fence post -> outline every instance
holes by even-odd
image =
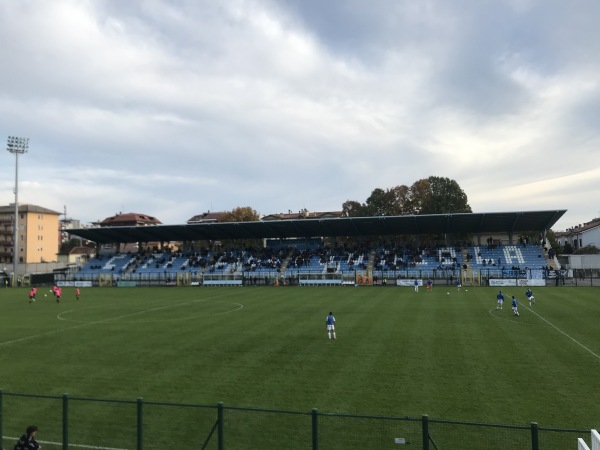
[[[62,446],[63,450],[68,450],[68,435],[69,437],[68,428],[69,428],[68,421],[68,395],[66,392],[62,397]]]
[[[319,442],[318,435],[318,409],[313,407],[312,412],[312,450],[318,450],[318,440]]]
[[[137,400],[137,450],[143,450],[143,398],[139,397]]]
[[[429,422],[428,415],[424,414],[422,417],[422,430],[423,450],[429,450]]]
[[[218,416],[217,415],[218,433],[218,440],[217,444],[218,446],[218,450],[224,450],[224,407],[223,402],[220,402],[216,405],[218,406],[217,410]]]
[[[4,390],[0,389],[0,448],[3,448],[2,444],[3,430],[3,391]]]
[[[531,425],[531,434],[532,450],[539,450],[539,448],[538,431],[539,431],[537,422],[532,422]]]

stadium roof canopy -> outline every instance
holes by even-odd
[[[126,226],[75,229],[69,230],[70,234],[101,244],[107,243],[162,242],[239,239],[332,237],[337,236],[402,235],[455,233],[470,234],[541,232],[552,227],[567,210],[552,210],[548,211],[447,214],[334,218],[240,222],[220,222],[178,225]]]

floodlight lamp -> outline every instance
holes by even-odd
[[[9,136],[7,142],[7,149],[10,153],[17,154],[23,154],[27,152],[29,143],[29,138],[24,138],[12,136]]]

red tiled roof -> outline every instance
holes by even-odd
[[[98,224],[103,227],[108,226],[133,226],[156,225],[161,223],[157,218],[143,214],[135,213],[127,213],[123,214],[120,214],[106,218]]]

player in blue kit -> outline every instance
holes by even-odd
[[[529,302],[529,306],[532,306],[532,304],[535,304],[535,298],[533,295],[532,290],[528,288],[525,294]]]
[[[499,292],[497,295],[497,304],[496,309],[502,309],[504,299],[504,295],[501,290]]]
[[[512,310],[515,316],[520,316],[520,315],[518,311],[518,302],[514,295],[513,297],[512,295]]]
[[[333,339],[336,339],[335,324],[336,321],[334,316],[333,316],[332,312],[329,312],[329,314],[326,318],[326,326],[328,334],[328,338],[331,339],[333,335]]]

